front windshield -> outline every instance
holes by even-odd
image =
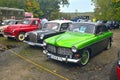
[[[49,30],[47,29],[52,30],[58,30],[59,24],[57,23],[45,23],[45,26],[44,24],[43,29],[46,29]]]
[[[31,20],[25,20],[21,23],[24,24],[30,24],[31,22]]]
[[[73,32],[88,33],[94,34],[95,26],[96,25],[84,23],[74,23],[76,24],[72,24],[72,26],[69,30]]]

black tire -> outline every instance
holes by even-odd
[[[20,32],[17,37],[17,41],[23,41],[25,38],[25,33],[24,32]]]
[[[80,66],[84,66],[89,62],[90,58],[90,51],[86,49],[84,50],[83,51],[80,55],[81,55],[80,61],[79,65],[80,63]]]
[[[110,39],[109,38],[108,43],[105,49],[107,50],[110,49],[112,44]]]
[[[115,63],[112,67],[110,75],[110,80],[118,80],[117,76],[117,72],[116,69],[117,63]]]

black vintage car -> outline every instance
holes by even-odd
[[[32,46],[43,46],[43,40],[49,37],[59,34],[64,33],[68,28],[69,27],[71,26],[72,22],[73,21],[67,20],[52,20],[54,21],[49,21],[46,23],[45,24],[41,30],[33,31],[29,32],[25,34],[25,39],[26,40],[22,41]]]

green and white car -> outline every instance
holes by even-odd
[[[44,50],[43,52],[51,59],[57,60],[60,61],[70,62],[75,63],[79,63],[81,65],[86,65],[89,61],[89,60],[92,56],[97,54],[101,51],[107,49],[109,49],[111,46],[112,41],[112,37],[113,33],[108,30],[104,24],[88,22],[84,22],[80,23],[73,23],[72,27],[66,32],[62,34],[58,35],[48,38],[44,41]]]

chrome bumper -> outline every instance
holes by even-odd
[[[27,41],[23,41],[23,42],[28,44],[32,46],[43,46],[43,44],[31,42]]]
[[[7,35],[5,35],[3,34],[4,37],[8,37],[15,38],[15,36]]]
[[[66,58],[57,56],[54,55],[49,53],[48,51],[44,50],[43,49],[43,53],[47,55],[50,59],[52,59],[60,61],[69,62],[73,63],[77,63],[81,60],[79,59],[74,59],[68,58],[66,55]]]

